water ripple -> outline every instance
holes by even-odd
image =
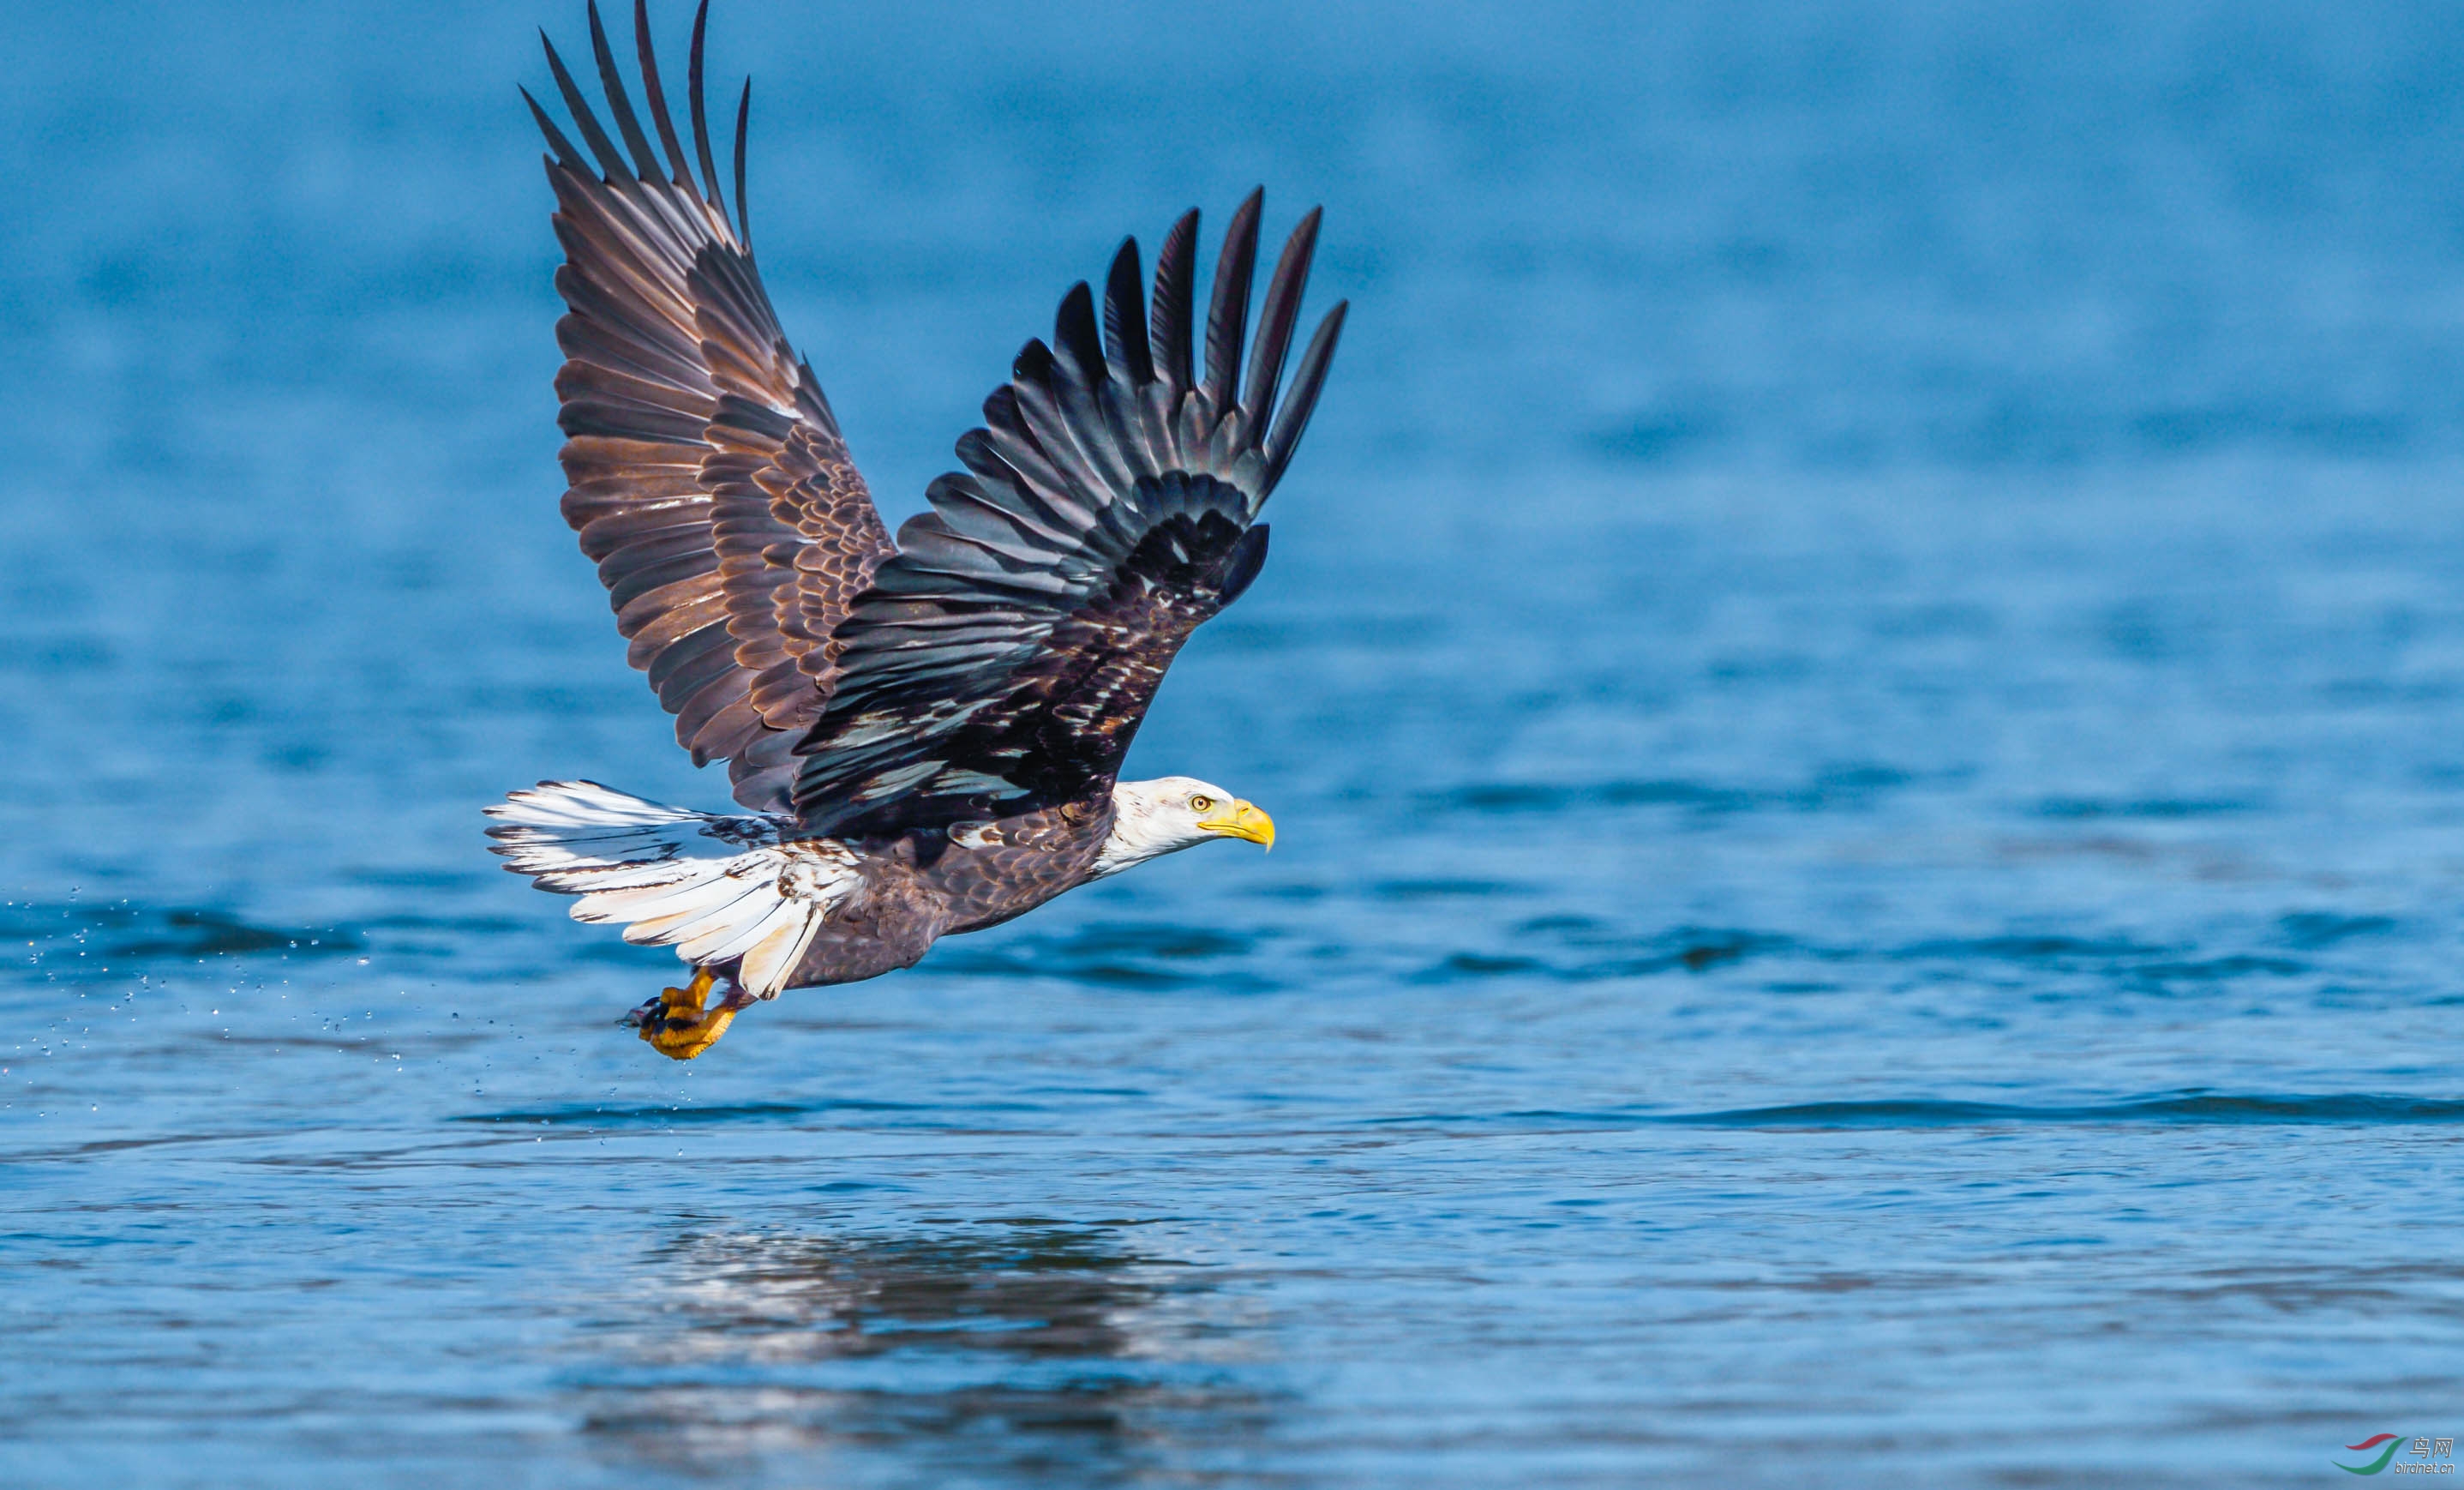
[[[1428,1114],[1369,1121],[1375,1126],[1485,1127],[1542,1130],[1640,1126],[1795,1129],[1947,1128],[2012,1124],[2043,1125],[2164,1124],[2256,1126],[2316,1124],[2404,1125],[2464,1123],[2464,1100],[2368,1094],[2288,1096],[2185,1092],[2101,1103],[2040,1105],[1925,1099],[1835,1101],[1698,1112],[1614,1109],[1595,1111],[1527,1110],[1495,1114]]]

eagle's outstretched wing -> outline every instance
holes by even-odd
[[[598,72],[624,150],[611,139],[551,45],[548,64],[589,154],[586,158],[524,92],[554,153],[546,167],[559,202],[554,227],[567,256],[555,280],[569,308],[557,332],[567,360],[559,375],[565,514],[606,586],[634,667],[645,671],[696,764],[727,759],[737,800],[755,811],[784,811],[797,764],[790,751],[819,717],[838,672],[832,633],[892,545],[812,371],[790,349],[757,274],[744,211],[744,149],[750,85],[737,113],[735,161],[737,217],[731,225],[712,155],[701,78],[707,0],[693,21],[688,102],[699,174],[689,161],[668,107],[640,0],[633,16],[643,88],[663,161],[630,103],[594,2],[588,14]]]
[[[1165,670],[1193,629],[1239,596],[1265,560],[1266,528],[1252,522],[1290,458],[1318,397],[1347,308],[1339,302],[1316,328],[1279,409],[1276,402],[1318,230],[1315,210],[1292,232],[1267,286],[1244,382],[1242,363],[1262,197],[1254,192],[1236,212],[1218,266],[1205,323],[1203,374],[1193,365],[1196,211],[1175,224],[1158,256],[1149,319],[1133,238],[1112,259],[1100,318],[1083,281],[1062,300],[1052,346],[1030,341],[957,451],[966,470],[937,478],[927,493],[933,509],[902,526],[897,554],[882,564],[836,634],[843,674],[821,720],[802,745],[793,805],[808,832],[872,831],[985,816],[1070,800],[1114,776]]]

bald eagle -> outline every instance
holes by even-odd
[[[487,809],[495,851],[542,889],[573,896],[576,920],[622,926],[627,942],[671,946],[694,973],[627,1016],[654,1049],[678,1059],[708,1050],[740,1010],[792,988],[847,983],[915,964],[939,937],[1000,924],[1075,886],[1213,838],[1273,844],[1268,814],[1223,789],[1185,776],[1122,783],[1116,775],[1165,671],[1190,634],[1251,585],[1267,552],[1260,509],[1284,474],[1318,399],[1347,310],[1338,302],[1318,324],[1278,400],[1319,226],[1312,209],[1286,241],[1248,340],[1262,194],[1241,204],[1222,241],[1199,346],[1195,210],[1166,234],[1149,290],[1133,237],[1112,256],[1100,303],[1083,281],[1062,299],[1051,342],[1028,341],[918,515],[891,539],[811,368],[789,348],[757,272],[744,201],[749,80],[736,115],[733,220],[715,167],[701,78],[707,0],[693,20],[687,94],[693,155],[678,135],[638,0],[633,24],[645,111],[636,113],[594,3],[588,23],[612,138],[551,43],[546,60],[586,153],[523,91],[546,141],[566,314],[558,323],[563,512],[608,589],[618,627],[696,765],[725,760],[740,815],[669,808],[585,780],[542,782]]]

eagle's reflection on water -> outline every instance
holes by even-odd
[[[1197,1267],[1127,1250],[1107,1230],[1015,1223],[974,1226],[935,1234],[861,1237],[709,1229],[683,1233],[649,1256],[630,1302],[591,1331],[593,1363],[575,1374],[586,1433],[605,1455],[709,1468],[786,1452],[807,1465],[813,1451],[891,1449],[910,1469],[918,1451],[964,1459],[970,1478],[1001,1479],[1006,1463],[1027,1481],[1065,1465],[1080,1478],[1195,1468],[1209,1447],[1253,1442],[1273,1415],[1274,1394],[1261,1390],[1231,1306]]]

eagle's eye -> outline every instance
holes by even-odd
[[[1189,804],[1192,810],[1202,812],[1211,809],[1214,804],[1211,798],[1201,794],[1191,797]]]

